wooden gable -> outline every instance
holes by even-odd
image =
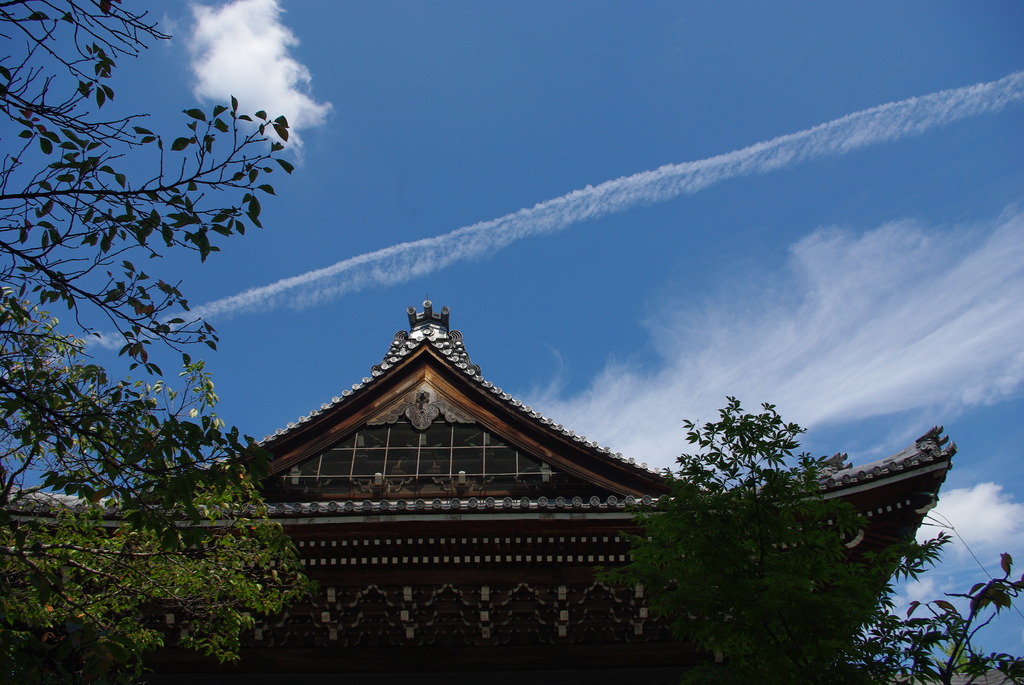
[[[409,337],[399,334],[391,348],[408,351],[390,364],[351,393],[263,443],[273,456],[266,494],[269,501],[312,499],[326,501],[410,500],[460,497],[495,498],[575,498],[625,501],[625,497],[656,497],[667,491],[660,475],[562,429],[482,379],[477,368],[465,363],[466,354],[443,354],[452,337],[461,339],[455,331],[409,344]]]

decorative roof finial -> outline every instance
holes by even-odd
[[[447,336],[449,331],[449,317],[450,311],[448,307],[443,307],[440,312],[434,312],[431,301],[426,299],[423,303],[423,312],[417,312],[415,307],[410,306],[407,310],[409,321],[411,337],[415,338],[426,337],[430,338]]]

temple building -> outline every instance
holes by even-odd
[[[485,671],[487,682],[596,682],[610,681],[611,669],[625,669],[632,683],[676,683],[682,667],[708,657],[672,640],[667,628],[648,611],[644,589],[610,586],[595,579],[595,568],[625,564],[630,551],[625,534],[637,532],[628,507],[635,502],[650,503],[668,491],[661,473],[608,450],[541,415],[485,379],[468,354],[461,333],[449,328],[449,308],[435,311],[428,300],[421,311],[409,307],[409,328],[396,334],[382,361],[361,381],[306,416],[265,438],[262,445],[273,455],[265,493],[270,512],[295,541],[308,574],[319,583],[318,595],[278,616],[261,618],[245,642],[240,664],[222,668],[254,684],[253,674],[416,674],[417,681],[456,683]],[[936,499],[956,448],[935,428],[896,455],[862,466],[851,466],[838,454],[820,486],[825,496],[847,499],[870,523],[857,542],[861,549],[879,549],[914,532]],[[176,650],[163,650],[152,663],[158,672],[222,670]]]

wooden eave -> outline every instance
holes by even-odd
[[[931,464],[897,478],[879,479],[860,485],[837,489],[825,497],[835,497],[847,502],[867,518],[867,524],[863,540],[856,548],[857,552],[880,551],[914,536],[928,512],[937,502],[938,492],[950,467],[948,462]]]

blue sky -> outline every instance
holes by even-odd
[[[177,110],[238,96],[244,108],[288,115],[296,130],[294,176],[275,180],[278,198],[264,203],[264,230],[229,242],[205,265],[173,257],[163,264],[222,334],[220,350],[209,358],[225,419],[259,438],[307,413],[362,378],[381,357],[411,304],[447,305],[485,377],[552,418],[628,456],[664,468],[685,448],[682,419],[710,420],[729,394],[754,407],[766,401],[809,429],[804,445],[817,455],[845,450],[857,464],[893,453],[939,423],[960,447],[939,508],[992,571],[1002,550],[1024,560],[1024,46],[1024,6],[1011,2],[802,3],[412,2],[241,0],[232,4],[154,3],[153,15],[176,37],[120,69],[119,106],[154,112],[153,128],[171,126]],[[981,573],[966,550],[954,549],[918,595],[963,588]],[[1012,614],[985,643],[1024,652],[1024,618]]]

